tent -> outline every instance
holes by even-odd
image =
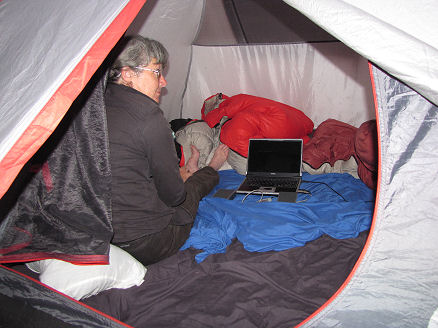
[[[437,4],[433,1],[289,0],[268,6],[266,1],[160,0],[124,0],[71,2],[39,0],[24,4],[18,1],[4,0],[0,2],[0,12],[3,92],[0,98],[0,151],[2,218],[15,196],[21,173],[31,171],[28,167],[41,147],[50,143],[58,128],[67,120],[67,136],[58,143],[58,154],[75,154],[75,148],[92,150],[106,148],[104,123],[92,127],[96,135],[81,134],[101,116],[93,111],[94,97],[78,98],[82,90],[99,84],[92,77],[123,33],[137,33],[158,39],[168,48],[171,58],[166,74],[168,88],[162,99],[162,108],[167,118],[199,118],[203,100],[219,91],[227,94],[248,93],[291,104],[303,110],[317,125],[329,117],[357,126],[367,119],[376,117],[378,124],[379,161],[379,178],[374,218],[369,238],[360,258],[346,282],[324,306],[300,325],[304,327],[435,327],[438,319],[433,315],[438,306],[438,266],[434,261],[438,251],[436,238],[438,227],[435,221],[437,196],[435,143],[437,139],[438,66]],[[24,261],[50,256],[80,263],[106,263],[111,227],[105,178],[109,173],[105,154],[98,152],[97,160],[73,165],[71,172],[50,172],[70,177],[70,181],[84,181],[87,176],[103,182],[93,188],[82,188],[83,202],[93,202],[86,214],[91,231],[101,231],[96,243],[90,243],[86,232],[79,243],[75,243],[75,235],[64,248],[64,240],[58,240],[53,249],[41,249],[42,241],[35,237],[30,242],[22,232],[14,228],[14,221],[2,220],[0,228],[0,262]],[[1,266],[1,302],[12,309],[1,317],[20,321],[18,314],[23,311],[45,322],[45,326],[110,326],[117,327],[123,324],[46,288]],[[52,177],[44,165],[37,169],[35,188],[48,193]],[[71,214],[79,231],[83,216],[63,208],[61,213]],[[76,102],[90,104],[90,111],[75,115]],[[56,166],[59,161],[77,157],[55,156],[48,161]],[[256,13],[264,13],[258,21]],[[51,202],[59,203],[60,197]]]

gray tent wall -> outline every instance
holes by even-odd
[[[350,281],[331,303],[317,315],[311,319],[302,327],[426,327],[438,305],[438,269],[435,259],[438,253],[436,236],[438,232],[436,217],[438,191],[436,173],[438,157],[435,150],[438,136],[438,108],[410,88],[396,80],[377,68],[373,67],[373,75],[379,112],[380,164],[379,190],[372,232],[362,259]]]
[[[413,4],[408,1],[381,1],[291,0],[286,2],[297,8],[345,44],[320,43],[233,45],[233,36],[226,32],[225,41],[216,46],[209,45],[205,29],[198,34],[198,40],[206,45],[188,45],[186,41],[169,44],[170,34],[176,40],[183,32],[185,23],[176,24],[177,16],[168,15],[173,0],[156,2],[145,23],[137,22],[135,32],[162,40],[171,50],[171,65],[168,72],[168,95],[163,96],[163,108],[168,118],[185,117],[199,118],[203,99],[217,92],[233,95],[242,92],[262,96],[284,102],[300,108],[318,124],[330,117],[355,125],[374,117],[374,100],[376,106],[379,131],[380,163],[378,196],[372,232],[361,258],[346,284],[331,301],[301,325],[312,327],[426,327],[438,305],[438,266],[434,260],[438,254],[436,214],[437,210],[436,156],[435,146],[438,140],[436,97],[438,93],[437,52],[436,22],[437,6],[432,0]],[[197,16],[203,12],[203,18],[222,17],[219,1],[186,1],[186,10]],[[180,47],[185,51],[177,51],[179,62],[183,53],[186,65],[178,68],[187,70],[189,76],[179,75],[173,69],[174,51]],[[367,65],[367,59],[384,69],[371,65],[375,96],[372,101],[373,90]],[[182,99],[182,104],[168,105],[173,94]],[[173,84],[187,79],[187,85]],[[214,15],[207,8],[215,8]],[[172,23],[168,30],[168,20]],[[192,29],[188,34],[195,35]]]

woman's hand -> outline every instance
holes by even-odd
[[[184,166],[179,168],[180,172],[180,174],[184,182],[193,174],[188,170],[187,166]]]

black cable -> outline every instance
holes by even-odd
[[[313,181],[302,180],[302,183],[310,183],[323,184],[325,185],[338,195],[346,202],[348,202],[340,193],[335,190],[330,186],[326,183],[325,182]]]

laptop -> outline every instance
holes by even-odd
[[[248,148],[247,167],[246,176],[244,180],[236,191],[236,193],[247,194],[279,195],[281,193],[293,193],[297,191],[301,182],[302,172],[302,155],[303,143],[302,139],[250,139]]]

